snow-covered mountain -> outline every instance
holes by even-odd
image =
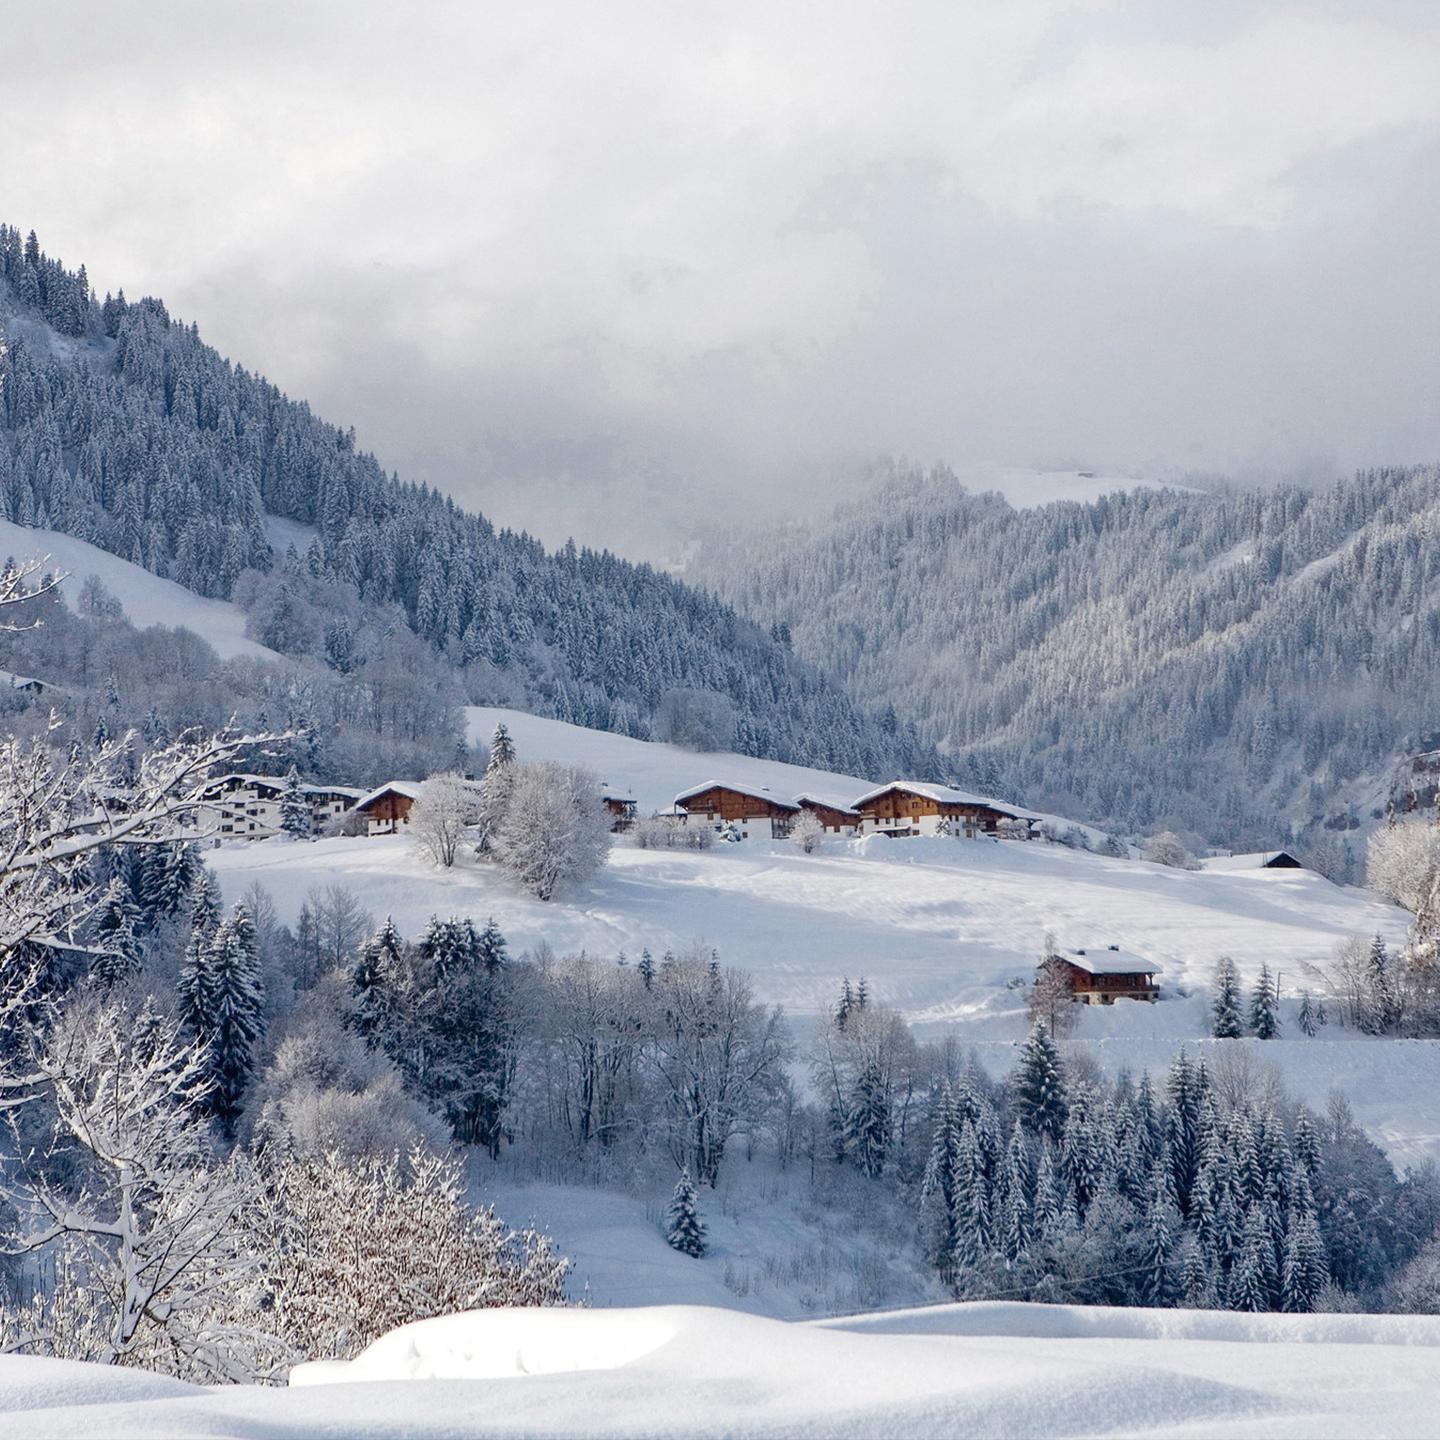
[[[1381,813],[1395,760],[1428,746],[1440,700],[1440,584],[1432,540],[1440,517],[1440,467],[1365,473],[1326,489],[1216,494],[1093,483],[1106,493],[1042,486],[1015,500],[965,490],[951,473],[896,473],[870,497],[810,526],[713,538],[686,569],[760,622],[788,632],[798,652],[840,675],[853,695],[885,700],[944,749],[979,789],[1016,791],[1030,805],[1075,813],[1123,830],[1181,829],[1228,848],[1254,848],[1296,839],[1333,869],[1357,858],[1364,829]]]

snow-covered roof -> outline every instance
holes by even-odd
[[[315,795],[339,796],[357,800],[366,793],[360,788],[341,785],[317,784],[305,784],[300,787],[304,793]]]
[[[685,790],[675,797],[675,803],[680,806],[688,799],[694,798],[712,789],[724,789],[769,803],[788,810],[797,810],[801,808],[794,802],[776,795],[767,789],[730,781],[718,781],[712,780]]]
[[[1036,812],[1026,810],[1010,802],[971,793],[938,783],[896,780],[872,789],[851,802],[852,807],[858,807],[893,790],[898,790],[932,800],[940,804],[982,806],[1018,818],[1036,821],[1044,818]]]
[[[16,689],[24,689],[30,687],[41,689],[53,688],[49,682],[42,681],[37,678],[6,671],[0,671],[0,683]]]
[[[1121,949],[1116,946],[1095,948],[1067,949],[1056,952],[1058,957],[1090,974],[1160,974],[1159,967],[1150,959]]]
[[[1255,870],[1270,867],[1278,859],[1282,857],[1293,858],[1288,851],[1274,850],[1259,852],[1250,852],[1205,858],[1202,862],[1203,869],[1218,872]]]
[[[392,780],[377,787],[358,800],[354,808],[364,808],[387,793],[394,793],[414,801],[419,798],[421,782],[416,781]]]
[[[803,792],[793,797],[796,804],[801,806],[810,805],[820,806],[841,813],[858,817],[858,813],[850,803],[833,796],[824,796],[809,792]]]

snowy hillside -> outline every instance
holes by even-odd
[[[235,1385],[207,1389],[132,1370],[18,1357],[0,1358],[0,1411],[14,1431],[31,1437],[273,1434],[382,1437],[485,1436],[662,1436],[676,1434],[737,1437],[1165,1434],[1171,1436],[1414,1436],[1433,1433],[1433,1396],[1440,1381],[1440,1322],[1432,1317],[1243,1315],[981,1303],[791,1324],[697,1306],[614,1310],[492,1310],[422,1321],[382,1337],[352,1363],[305,1366],[285,1389]]]
[[[1157,963],[1164,997],[1158,1006],[1126,1004],[1083,1012],[1078,1033],[1109,1067],[1165,1069],[1179,1044],[1209,1045],[1206,992],[1217,957],[1231,954],[1248,982],[1266,963],[1291,998],[1345,936],[1381,933],[1393,944],[1405,936],[1407,917],[1398,909],[1304,870],[1183,871],[1041,843],[876,838],[831,842],[809,857],[786,842],[754,841],[704,852],[641,850],[622,839],[605,868],[581,891],[545,904],[517,891],[493,868],[472,863],[438,872],[402,838],[332,839],[301,846],[279,841],[232,845],[209,854],[230,900],[257,881],[271,891],[283,920],[293,923],[307,892],[332,883],[351,887],[377,919],[391,913],[402,931],[414,936],[433,914],[493,915],[517,952],[547,945],[556,952],[638,956],[702,943],[753,974],[758,994],[803,1019],[831,1004],[841,976],[867,976],[876,994],[900,1008],[922,1034],[954,1033],[997,1072],[1008,1068],[1023,1027],[1024,991],[1047,931],[1076,946],[1120,945]],[[1401,1159],[1440,1153],[1440,1048],[1423,1041],[1366,1041],[1330,1027],[1313,1041],[1299,1037],[1292,1020],[1283,1039],[1256,1049],[1305,1093],[1322,1095],[1337,1083],[1349,1091],[1360,1115]],[[483,739],[499,718],[512,728],[520,758],[582,761],[651,808],[698,780],[728,777],[790,793],[803,788],[845,794],[855,779],[733,756],[699,755],[505,711],[472,709],[471,735]]]
[[[199,596],[185,588],[81,540],[56,531],[27,527],[0,519],[0,552],[18,559],[48,557],[50,567],[68,574],[61,588],[72,603],[87,576],[96,575],[121,604],[129,621],[140,628],[158,625],[187,628],[208,642],[222,659],[240,655],[277,659],[276,653],[245,636],[246,617],[233,603]]]

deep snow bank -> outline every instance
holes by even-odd
[[[1175,1436],[1419,1436],[1435,1433],[1433,1398],[1440,1384],[1440,1321],[1357,1317],[1240,1317],[979,1304],[815,1324],[789,1324],[731,1312],[685,1307],[615,1311],[490,1311],[420,1322],[388,1335],[349,1365],[309,1369],[287,1390],[235,1387],[206,1390],[163,1382],[136,1386],[134,1373],[66,1363],[0,1358],[0,1431],[33,1437],[218,1435],[311,1437],[604,1436],[1062,1436],[1163,1433]]]

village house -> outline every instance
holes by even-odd
[[[878,833],[898,837],[949,833],[970,838],[1003,832],[1028,839],[1030,822],[1038,821],[1043,817],[1004,802],[974,795],[945,785],[905,781],[895,781],[866,793],[851,803],[860,818],[860,834]]]
[[[411,809],[420,792],[420,782],[394,780],[381,785],[359,800],[354,807],[358,819],[363,820],[363,833],[370,836],[401,833],[409,825]]]
[[[618,833],[629,830],[637,819],[638,803],[632,795],[608,790],[602,793],[602,802],[611,819],[611,830]]]
[[[216,778],[201,791],[200,798],[205,804],[195,822],[201,829],[225,838],[264,839],[281,833],[281,801],[288,782],[284,777],[244,773],[235,773]],[[300,788],[310,805],[313,829],[319,830],[352,807],[363,793],[358,789],[341,786],[304,784]]]
[[[706,782],[676,796],[675,805],[685,813],[687,823],[709,824],[720,830],[731,826],[742,840],[752,837],[785,838],[801,807],[795,802],[777,797],[767,790],[730,783]]]
[[[1100,949],[1075,949],[1058,951],[1040,963],[1068,983],[1072,999],[1080,1003],[1110,1005],[1118,998],[1155,1002],[1159,999],[1158,967],[1148,959],[1111,945]]]
[[[794,796],[794,801],[802,811],[812,814],[827,832],[845,836],[853,836],[859,833],[862,818],[860,812],[834,798],[823,798],[807,793]]]

